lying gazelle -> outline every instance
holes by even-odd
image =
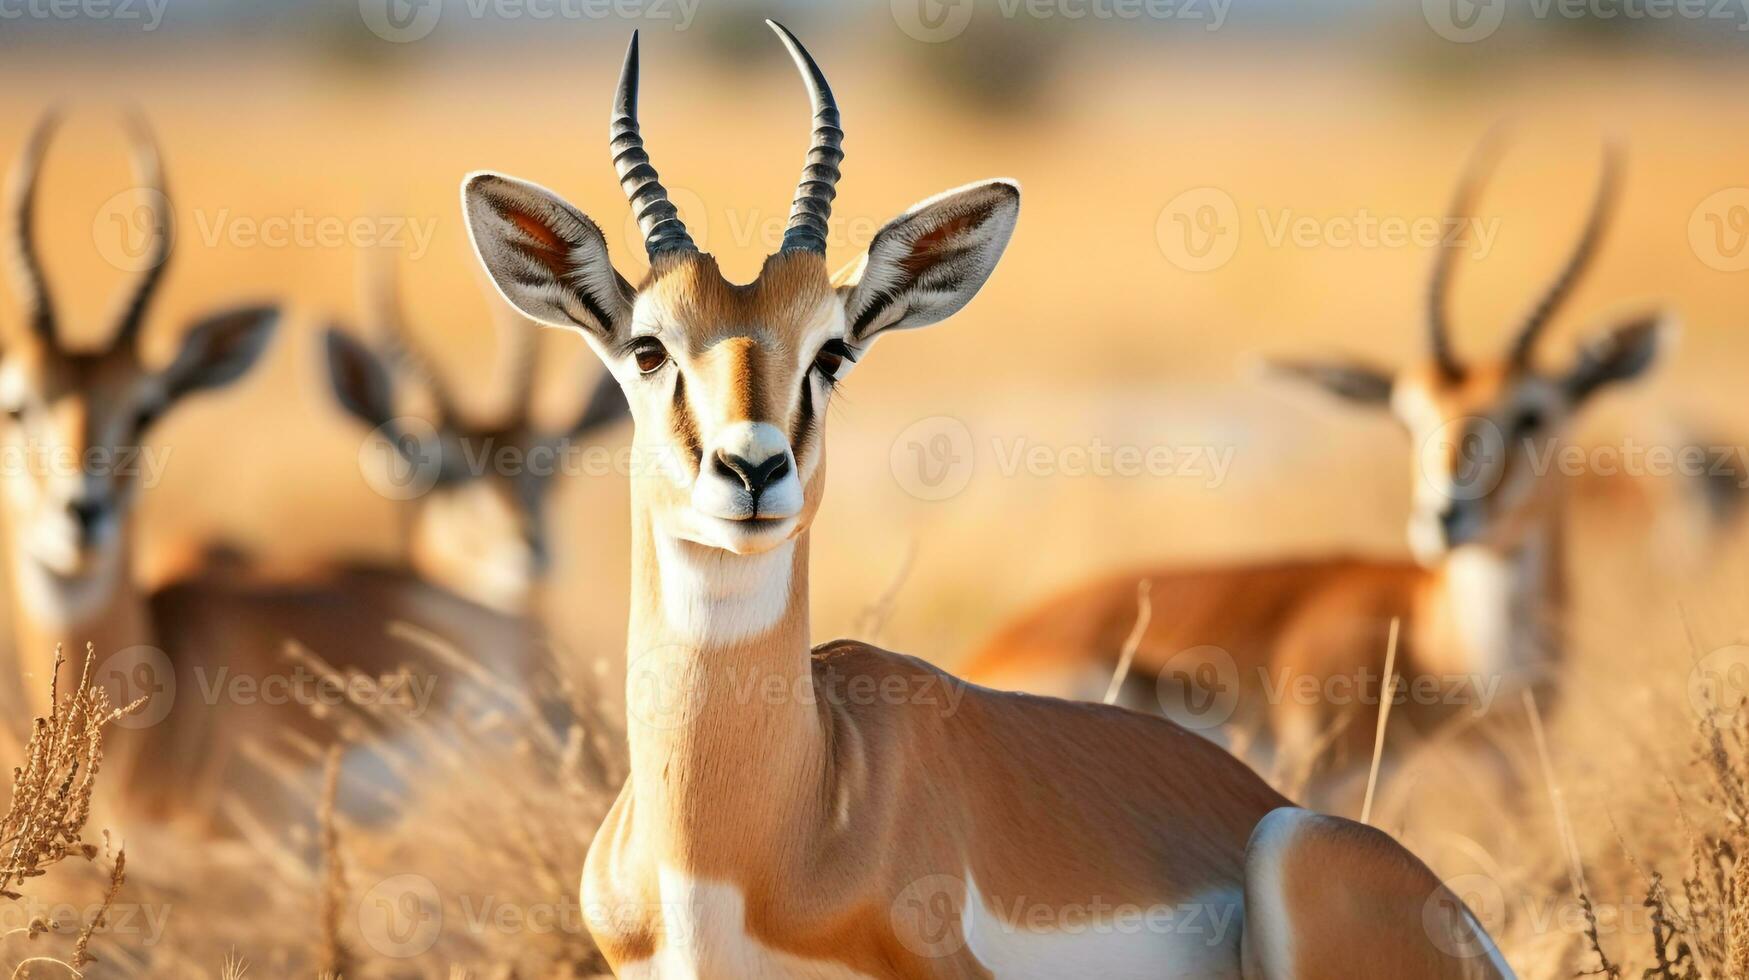
[[[604,374],[589,394],[574,424],[560,431],[543,428],[534,420],[535,336],[530,324],[509,325],[511,407],[496,423],[480,424],[463,412],[407,324],[392,273],[379,269],[366,276],[367,307],[381,354],[336,327],[325,333],[326,370],[334,398],[353,416],[384,435],[384,450],[403,454],[399,464],[433,480],[431,488],[407,501],[404,530],[408,560],[415,573],[470,600],[514,617],[531,614],[536,587],[550,567],[546,503],[568,448],[581,438],[625,417],[626,401],[611,377]],[[422,386],[433,404],[428,430],[403,431],[396,405],[398,388]]]
[[[965,186],[925,201],[879,230],[861,260],[834,279],[825,266],[827,222],[842,159],[838,109],[822,73],[792,34],[773,24],[800,70],[814,106],[812,142],[782,244],[751,284],[731,284],[694,244],[644,150],[636,114],[638,63],[635,34],[614,100],[610,149],[644,235],[652,270],[636,288],[614,270],[599,226],[548,190],[492,173],[468,176],[462,206],[480,259],[508,300],[535,320],[579,331],[620,382],[630,403],[641,466],[633,468],[633,591],[628,652],[631,775],[590,848],[581,893],[596,942],[621,977],[1509,977],[1467,910],[1416,858],[1379,831],[1295,809],[1231,756],[1166,720],[1120,709],[993,691],[967,685],[921,661],[845,640],[809,650],[808,543],[824,486],[823,420],[834,389],[879,336],[943,320],[969,302],[993,270],[1018,218],[1019,187],[1002,179]],[[1156,914],[1117,923],[1093,909]],[[1198,927],[1172,928],[1172,910],[1196,919]],[[1203,929],[1205,911],[1233,928]]]
[[[168,367],[147,366],[137,354],[137,342],[153,294],[171,258],[170,209],[156,145],[140,120],[131,123],[136,181],[149,192],[151,238],[139,281],[128,291],[108,346],[92,351],[67,350],[35,241],[35,188],[57,117],[50,113],[32,131],[10,187],[16,281],[26,312],[24,327],[8,332],[0,349],[0,444],[11,463],[0,476],[6,559],[12,583],[13,638],[28,716],[42,714],[57,644],[77,658],[89,642],[97,648],[102,681],[119,685],[117,704],[147,695],[143,713],[123,721],[107,747],[106,770],[122,820],[173,821],[198,832],[235,824],[221,811],[242,797],[258,820],[284,787],[243,756],[246,743],[276,738],[289,725],[319,738],[332,730],[313,721],[308,700],[277,704],[268,679],[288,677],[285,642],[293,639],[336,665],[385,674],[411,658],[406,649],[384,641],[385,624],[402,619],[420,626],[469,650],[500,649],[525,626],[409,577],[339,574],[299,587],[261,587],[240,567],[196,567],[162,588],[145,589],[131,568],[138,522],[135,505],[152,427],[189,394],[233,385],[261,358],[279,318],[275,307],[247,307],[209,317],[192,326]],[[429,695],[431,670],[416,677]]]
[[[1492,702],[1512,711],[1519,702],[1512,689],[1543,680],[1561,653],[1563,605],[1563,477],[1544,461],[1586,401],[1609,384],[1640,376],[1654,361],[1661,333],[1657,317],[1635,318],[1589,343],[1565,372],[1542,371],[1533,363],[1538,341],[1586,268],[1603,234],[1614,192],[1616,160],[1610,153],[1579,242],[1548,290],[1539,297],[1504,358],[1460,362],[1450,342],[1448,291],[1459,247],[1440,250],[1428,297],[1429,362],[1395,374],[1362,363],[1279,363],[1277,369],[1357,404],[1392,408],[1415,443],[1409,539],[1419,562],[1345,558],[1114,574],[1071,589],[1010,622],[968,663],[967,677],[993,686],[1097,700],[1106,691],[1138,614],[1138,583],[1147,583],[1151,614],[1130,666],[1125,701],[1146,710],[1202,712],[1210,725],[1228,716],[1260,755],[1303,774],[1311,759],[1282,757],[1332,747],[1330,761],[1364,762],[1373,739],[1391,619],[1401,617],[1400,690],[1389,723],[1393,732],[1433,724]],[[1466,171],[1448,219],[1464,229],[1495,153],[1489,140]],[[1293,692],[1327,691],[1329,678],[1362,679],[1355,698],[1304,697]]]

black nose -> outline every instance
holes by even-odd
[[[86,499],[74,501],[68,504],[68,510],[82,535],[89,535],[95,530],[107,512],[107,508],[101,501]]]
[[[1439,522],[1443,535],[1449,540],[1454,539],[1461,529],[1465,514],[1461,508],[1453,506],[1441,511],[1439,515]]]
[[[790,463],[787,452],[776,454],[758,463],[754,463],[735,455],[720,451],[715,456],[715,467],[720,475],[738,481],[754,496],[789,472]]]

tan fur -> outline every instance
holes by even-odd
[[[1224,652],[1220,683],[1238,683],[1239,698],[1230,722],[1243,742],[1291,772],[1317,763],[1332,784],[1370,759],[1392,618],[1402,620],[1396,670],[1404,683],[1442,692],[1436,697],[1399,699],[1392,710],[1393,745],[1407,744],[1451,721],[1471,722],[1485,706],[1516,703],[1513,690],[1542,682],[1559,656],[1565,593],[1561,551],[1562,478],[1559,473],[1536,474],[1520,445],[1507,450],[1497,487],[1477,500],[1482,530],[1466,554],[1491,556],[1523,577],[1510,585],[1511,602],[1496,610],[1479,609],[1454,573],[1454,549],[1427,564],[1349,557],[1216,567],[1157,569],[1110,575],[1052,596],[1002,627],[966,662],[965,675],[978,683],[1068,696],[1099,697],[1087,680],[1110,677],[1138,614],[1137,583],[1149,582],[1152,614],[1132,664],[1131,703],[1145,710],[1173,709],[1181,692],[1175,678],[1161,672],[1197,662],[1196,647],[1213,646]],[[1463,464],[1457,440],[1433,436],[1477,418],[1505,427],[1524,386],[1538,383],[1503,363],[1485,363],[1453,380],[1428,365],[1407,371],[1398,380],[1395,402],[1427,415],[1412,438],[1434,450],[1411,455],[1411,485],[1423,490],[1428,475],[1455,474]],[[1484,615],[1504,616],[1511,648],[1506,658],[1478,647],[1463,627]],[[1330,678],[1364,679],[1358,698],[1324,697]],[[1294,696],[1295,689],[1320,692],[1312,698]],[[1303,757],[1308,750],[1325,753],[1317,761]]]
[[[665,537],[668,528],[687,527],[686,500],[667,476],[639,471],[633,487],[633,606],[630,617],[627,695],[631,774],[592,845],[581,889],[591,931],[617,973],[639,977],[665,969],[711,975],[746,967],[749,955],[788,976],[989,977],[969,946],[951,941],[971,913],[964,905],[973,887],[984,902],[978,914],[1021,936],[1069,910],[1103,902],[1143,910],[1244,892],[1247,839],[1265,815],[1288,804],[1255,775],[1210,743],[1163,719],[1114,708],[994,691],[967,684],[921,661],[847,640],[809,649],[807,527],[823,493],[822,466],[805,478],[807,506],[790,541],[748,556]],[[667,385],[681,384],[704,431],[752,416],[788,430],[802,376],[792,345],[820,343],[806,332],[823,298],[823,266],[789,281],[806,289],[805,300],[783,299],[770,282],[739,288],[716,282],[714,264],[699,258],[664,268],[638,303],[639,317],[662,322],[680,379],[627,382],[640,441],[651,445],[673,438]],[[753,634],[696,633],[674,620],[675,594],[711,580],[726,589],[742,571],[775,554],[787,562],[787,598],[778,620]],[[710,945],[694,931],[721,894],[741,901],[735,950]],[[920,943],[916,904],[945,915],[946,948]],[[726,591],[711,612],[730,624],[748,589]],[[1236,977],[1240,953],[1236,934],[1223,956]],[[694,884],[684,897],[665,892],[665,880]],[[799,255],[776,267],[789,275]],[[1421,868],[1429,893],[1439,884]]]
[[[250,745],[278,745],[288,729],[320,741],[334,731],[302,703],[272,704],[251,695],[233,696],[228,681],[241,678],[256,685],[292,671],[285,644],[294,640],[332,664],[382,674],[406,665],[428,674],[441,669],[408,645],[385,638],[391,621],[412,622],[467,650],[489,650],[507,658],[532,649],[526,622],[485,610],[402,573],[363,571],[301,583],[251,581],[247,570],[234,564],[184,561],[177,580],[149,591],[140,585],[131,560],[137,476],[100,467],[53,465],[50,449],[75,462],[94,450],[137,449],[134,413],[163,401],[160,382],[127,348],[102,355],[63,355],[34,337],[10,338],[0,372],[12,403],[30,406],[16,419],[0,421],[0,440],[28,464],[8,469],[0,486],[11,597],[13,644],[21,665],[23,701],[30,714],[43,714],[56,647],[76,660],[89,642],[95,646],[101,671],[119,651],[148,646],[164,655],[147,661],[149,674],[133,671],[102,674],[117,699],[151,696],[142,716],[160,721],[119,724],[108,740],[106,766],[120,791],[114,798],[120,818],[173,822],[202,833],[229,826],[220,806],[239,802],[269,821],[290,816],[292,803],[264,769],[245,761]],[[115,508],[109,530],[80,548],[66,570],[48,568],[31,547],[28,535],[62,516],[69,493],[109,499]],[[457,685],[447,676],[436,690],[449,697]],[[173,678],[152,667],[168,663]]]

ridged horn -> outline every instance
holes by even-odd
[[[159,147],[151,128],[144,116],[137,111],[128,113],[125,123],[129,138],[130,158],[137,187],[146,191],[146,204],[150,210],[149,253],[144,256],[138,280],[119,305],[118,323],[112,345],[132,344],[136,339],[149,304],[162,280],[171,250],[170,204]]]
[[[637,117],[639,66],[638,33],[634,31],[627,53],[613,104],[610,126],[610,149],[617,174],[638,221],[649,258],[668,252],[695,252],[697,248],[681,220],[645,150]]]
[[[782,41],[799,71],[807,88],[813,112],[811,140],[780,249],[784,251],[801,250],[824,254],[826,250],[829,217],[844,154],[841,149],[844,135],[837,104],[827,81],[817,64],[793,33],[774,20],[765,21]]]
[[[1620,166],[1620,150],[1613,142],[1605,142],[1601,173],[1583,231],[1565,265],[1549,288],[1532,308],[1512,347],[1510,362],[1520,368],[1528,366],[1540,335],[1563,303],[1569,298],[1574,287],[1593,259],[1614,209]]]
[[[1451,340],[1450,285],[1457,262],[1468,243],[1476,204],[1504,146],[1504,127],[1496,125],[1471,154],[1447,212],[1445,226],[1458,222],[1458,233],[1452,244],[1439,247],[1428,291],[1427,323],[1429,348],[1441,373],[1448,377],[1458,377],[1463,371]]]
[[[381,247],[361,250],[361,296],[369,330],[377,337],[385,359],[392,369],[411,377],[428,390],[434,402],[439,427],[453,423],[458,417],[456,405],[435,366],[409,329],[401,298],[397,254]]]
[[[44,112],[35,125],[13,169],[8,188],[8,210],[12,223],[12,267],[15,284],[25,305],[30,327],[41,339],[53,343],[55,322],[53,306],[40,256],[36,249],[35,218],[36,193],[43,158],[60,120],[60,111],[51,109]]]

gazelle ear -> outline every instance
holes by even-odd
[[[576,328],[602,339],[613,336],[629,319],[635,292],[611,265],[604,237],[595,223],[545,188],[492,173],[474,173],[462,185],[462,208],[475,251],[500,293],[513,306],[531,318],[549,325]]]
[[[236,381],[254,365],[267,346],[279,319],[280,311],[276,306],[260,306],[234,309],[210,316],[198,322],[188,331],[179,352],[164,373],[169,396],[175,398],[200,390],[226,386]]]
[[[862,259],[838,276],[852,338],[861,342],[884,330],[915,328],[938,322],[964,307],[987,281],[1009,241],[1018,216],[1020,191],[1016,182],[995,180],[955,189],[918,204],[879,230]]]
[[[1388,405],[1391,401],[1394,379],[1391,373],[1375,366],[1356,361],[1306,361],[1269,358],[1264,362],[1267,372],[1272,375],[1308,382],[1330,394],[1353,403],[1378,406]]]
[[[330,327],[325,331],[324,342],[328,380],[335,397],[346,411],[372,428],[383,426],[394,416],[392,378],[382,360],[365,345],[338,328]]]
[[[1649,314],[1614,328],[1593,339],[1582,348],[1575,364],[1563,381],[1573,402],[1580,402],[1608,384],[1638,377],[1651,367],[1666,336],[1674,332],[1661,314]]]

